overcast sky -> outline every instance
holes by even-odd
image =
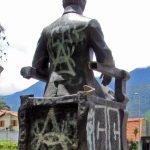
[[[0,23],[5,27],[6,31],[6,35],[11,46],[7,50],[7,55],[8,61],[4,65],[5,70],[2,73],[0,77],[0,94],[9,94],[26,88],[37,81],[34,80],[29,80],[23,79],[20,75],[20,71],[21,67],[31,65],[33,55],[35,51],[37,41],[43,28],[51,23],[55,20],[62,15],[63,11],[62,4],[62,0],[0,0]],[[129,71],[139,67],[145,67],[150,66],[150,41],[150,1],[148,0],[87,0],[87,5],[85,10],[84,15],[98,20],[102,28],[105,37],[105,41],[112,51],[115,61],[117,67]]]

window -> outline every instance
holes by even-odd
[[[11,125],[13,126],[17,126],[17,120],[11,120]]]
[[[0,120],[0,127],[4,127],[5,123],[4,120]]]

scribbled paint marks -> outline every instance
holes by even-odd
[[[121,150],[120,131],[120,117],[119,110],[117,109],[104,106],[100,106],[96,105],[95,108],[91,108],[88,114],[87,127],[86,126],[87,134],[87,138],[89,150],[95,150],[99,149],[108,150]]]
[[[76,130],[77,126],[77,119],[76,121],[77,115],[77,114],[74,108],[72,112],[70,112],[65,110],[63,115],[65,116],[61,117],[57,115],[60,114],[59,109],[49,108],[51,109],[45,110],[47,111],[42,113],[44,114],[42,115],[40,115],[36,118],[33,118],[33,123],[31,123],[30,132],[30,142],[29,149],[31,150],[52,149],[50,150],[61,149],[66,150],[72,147],[77,147],[77,143],[76,138],[77,140],[77,134]],[[44,117],[43,119],[43,115],[45,115],[47,115]]]
[[[95,150],[95,142],[92,141],[95,141],[95,130],[94,132],[95,128],[94,130],[95,122],[95,113],[94,109],[91,109],[88,114],[88,117],[87,122],[88,122],[86,127],[87,133],[87,138],[89,150]]]
[[[52,62],[52,70],[56,72],[61,75],[64,74],[66,74],[70,76],[67,81],[69,85],[73,86],[76,84],[80,84],[82,81],[81,77],[78,82],[74,82],[73,79],[77,74],[75,67],[76,67],[76,63],[76,62],[78,58],[74,58],[73,56],[75,52],[76,50],[77,52],[77,47],[79,44],[83,44],[84,40],[85,42],[86,36],[84,30],[87,26],[87,24],[84,25],[80,27],[74,25],[70,27],[69,25],[65,25],[65,26],[63,29],[62,26],[58,26],[52,29],[54,30],[51,31],[51,35],[48,40],[48,49],[50,49],[50,55]],[[81,67],[79,66],[78,66],[77,67]]]

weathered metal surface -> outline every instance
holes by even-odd
[[[95,97],[91,96],[89,98],[88,96],[88,101],[90,101],[90,106],[88,114],[87,127],[86,126],[87,132],[88,150],[127,150],[126,131],[126,130],[124,127],[126,126],[127,120],[124,108],[126,106],[121,103],[108,101],[100,99],[95,100]]]
[[[86,85],[92,86],[95,90],[95,93],[99,96],[104,98],[108,97],[98,82],[95,78],[93,72],[89,67],[88,64],[91,59],[94,51],[98,62],[106,65],[110,67],[114,67],[115,66],[113,58],[111,51],[107,45],[104,40],[103,33],[101,29],[100,25],[97,20],[86,17],[82,15],[84,8],[86,4],[86,0],[63,0],[64,12],[61,17],[51,24],[44,28],[39,39],[32,63],[32,67],[24,67],[21,71],[21,75],[26,78],[34,78],[47,82],[44,97],[52,97],[72,94],[76,93],[81,90],[83,90],[83,86]],[[108,84],[108,81],[110,81],[111,77],[103,78],[103,81]]]
[[[81,98],[80,94],[78,95],[74,95],[66,97],[46,98],[34,98],[30,96],[27,96],[21,97],[22,101],[21,102],[21,106],[19,110],[19,123],[20,127],[19,138],[19,150],[66,150],[77,149],[78,143],[77,131],[78,109],[79,109],[78,104],[78,100],[80,96],[80,103],[82,103],[82,99],[85,98]],[[82,109],[81,114],[83,110],[84,109]]]
[[[19,113],[20,132],[19,133],[19,150],[102,150],[127,150],[126,143],[126,137],[125,133],[124,128],[126,122],[126,118],[124,118],[124,111],[125,105],[117,102],[108,101],[94,96],[87,96],[79,97],[76,95],[71,96],[51,98],[42,98],[26,97],[22,97],[22,101]]]
[[[47,149],[47,150],[51,149],[55,149],[59,150],[64,149],[71,149],[71,147],[75,147],[76,145],[76,129],[75,131],[76,125],[76,112],[73,111],[73,109],[66,114],[67,108],[65,112],[63,109],[63,114],[60,113],[62,112],[57,112],[59,109],[59,111],[62,109],[56,108],[58,109],[50,108],[43,108],[45,109],[41,111],[40,109],[36,108],[33,109],[35,110],[28,110],[27,115],[29,115],[28,118],[28,123],[31,126],[26,126],[26,128],[28,127],[28,136],[26,136],[26,144],[20,142],[19,147],[20,150],[28,149],[29,150],[40,150]],[[57,120],[59,121],[56,121],[55,113],[59,113],[57,115]],[[68,122],[68,119],[70,119],[70,122]],[[63,118],[59,117],[62,116]],[[33,115],[30,114],[32,113]],[[69,129],[72,128],[71,130]],[[72,118],[72,122],[71,120]]]
[[[119,69],[115,67],[110,67],[105,65],[99,64],[101,63],[91,61],[90,63],[89,61],[89,68],[97,71],[107,75],[115,78],[115,99],[119,102],[127,103],[128,101],[128,99],[126,95],[126,81],[129,80],[130,76],[129,73],[124,70]]]
[[[89,68],[90,68],[96,71],[101,72],[104,74],[108,75],[113,77],[120,78],[128,80],[130,78],[130,74],[129,76],[128,72],[125,71],[117,68],[116,67],[112,67],[101,64],[97,62],[92,61],[90,62],[89,63]]]
[[[127,73],[116,68],[114,62],[111,52],[104,40],[104,37],[100,26],[97,20],[88,18],[82,15],[87,0],[63,0],[64,12],[60,18],[50,25],[44,28],[38,43],[31,67],[24,67],[21,71],[21,75],[26,78],[35,78],[46,82],[47,83],[44,96],[43,98],[35,98],[32,96],[25,96],[21,98],[21,105],[19,111],[19,122],[20,126],[19,141],[19,150],[127,150],[126,134],[125,129],[127,120],[127,116],[124,110],[126,106],[127,101],[125,84],[127,79]],[[103,79],[101,83],[105,86],[109,84],[112,77],[115,77],[115,92],[114,97],[101,86],[95,78],[92,70],[95,66],[89,68],[89,63],[94,52],[98,61],[94,64],[100,63],[96,69],[102,72]],[[90,94],[94,94],[91,97]],[[99,65],[104,65],[104,67]]]
[[[48,82],[48,74],[46,74],[47,72],[44,74],[46,75],[40,75],[40,74],[37,69],[36,69],[32,67],[28,66],[29,67],[23,67],[20,72],[20,73],[23,77],[27,79],[32,78],[46,82]]]

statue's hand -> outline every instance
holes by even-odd
[[[102,83],[105,87],[106,86],[111,82],[112,78],[112,77],[107,75],[101,74],[100,78],[102,78]]]
[[[35,75],[36,70],[34,68],[27,66],[29,67],[23,67],[20,72],[20,73],[24,78],[29,79],[33,76],[34,73]]]

